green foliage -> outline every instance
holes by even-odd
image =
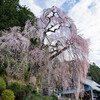
[[[0,30],[0,38],[2,36],[2,32]]]
[[[28,84],[27,86],[22,89],[17,91],[18,92],[15,92],[16,99],[21,100],[25,99],[26,100],[32,100],[30,99],[29,99],[31,94],[33,94],[32,90],[34,90],[31,85],[32,84]]]
[[[100,84],[100,68],[98,66],[94,65],[90,65],[90,70],[89,68],[88,76],[91,76],[92,80],[93,80],[98,83]]]
[[[65,100],[68,100],[68,98],[65,98]]]
[[[59,99],[55,99],[45,96],[43,96],[42,99],[45,100],[57,100]]]
[[[36,94],[37,92],[38,91],[34,88],[32,92],[32,93]]]
[[[37,93],[37,91],[34,87],[33,89],[31,84],[26,84],[28,85],[16,82],[12,82],[9,86],[9,88],[13,91],[15,95],[15,99],[20,100],[56,100],[58,99],[53,99],[49,97],[42,96],[41,94]]]
[[[6,47],[4,49],[0,50],[0,55],[1,53],[0,58],[0,76],[2,76],[7,75],[7,71],[6,70],[9,65],[11,64],[9,64],[10,62],[11,57],[11,53],[8,49],[8,46],[7,45],[3,46]]]
[[[21,89],[21,85],[19,83],[15,82],[14,82],[10,84],[11,89],[14,91],[16,91]]]
[[[26,99],[29,100],[56,100],[54,99],[46,96],[42,96],[42,95],[38,93],[36,94],[32,94],[31,93],[30,98]]]
[[[42,87],[41,86],[42,80],[41,79],[41,75],[38,71],[37,74],[36,83],[40,91]]]
[[[27,84],[26,88],[30,91],[33,91],[33,88],[31,84]]]
[[[53,100],[58,100],[58,99],[57,95],[53,94],[53,96],[52,94]]]
[[[1,97],[1,93],[6,89],[1,87],[0,87],[0,95]]]
[[[0,78],[0,87],[5,88],[6,88],[6,84],[3,78]]]
[[[15,95],[16,99],[21,100],[22,100],[29,95],[29,93],[33,92],[31,91],[33,90],[35,89],[33,89],[31,84],[26,85],[26,84],[15,82],[14,82],[9,85],[11,90],[13,90]]]
[[[25,89],[26,87],[26,85],[21,83],[16,82],[12,82],[9,86],[12,91],[14,92],[16,99],[21,100],[25,97],[26,93]]]
[[[45,47],[46,52],[49,48],[49,46],[47,44]]]
[[[30,39],[31,44],[34,46],[39,47],[41,43],[40,39],[37,38],[33,39],[34,38]]]
[[[10,28],[10,27],[17,26],[21,26],[23,30],[26,21],[29,20],[31,20],[32,23],[34,23],[34,16],[32,12],[29,12],[31,11],[24,6],[25,7],[23,7],[19,5],[19,0],[0,0],[0,30],[6,30]]]
[[[14,100],[15,97],[13,91],[9,90],[8,91],[7,89],[3,91],[1,95],[2,95],[2,100]]]
[[[8,61],[7,58],[1,66],[1,61],[0,64],[0,75],[2,76],[7,75],[6,70],[6,69],[8,65]]]
[[[25,91],[23,90],[19,90],[15,92],[15,96],[17,100],[23,100],[23,98],[27,95]]]
[[[26,67],[25,66],[23,70],[24,78],[25,81],[29,80],[30,76],[30,71],[28,71],[28,66],[27,66]]]
[[[6,88],[8,85],[8,81],[6,77],[3,77],[4,80],[6,84]]]
[[[9,85],[12,91],[13,90],[15,92],[25,88],[27,86],[24,84],[16,82],[11,82],[13,83],[9,83],[11,84]]]

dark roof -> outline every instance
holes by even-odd
[[[86,79],[86,81],[81,82],[85,84],[85,91],[94,90],[100,91],[100,85],[96,83],[96,82],[92,80]],[[60,94],[71,94],[75,93],[75,90],[73,89],[71,90],[65,90],[61,92],[58,93]],[[80,91],[81,93],[81,90]]]
[[[86,91],[91,90],[95,90],[100,91],[100,85],[96,83],[96,82],[92,80],[87,79],[85,80],[87,81],[83,82],[86,86],[85,89]]]
[[[72,94],[76,91],[74,90],[65,90],[61,92],[59,93],[61,94]]]
[[[61,92],[58,93],[60,94],[74,94],[75,92],[74,88],[73,90],[65,90]],[[81,93],[81,90],[80,91]]]

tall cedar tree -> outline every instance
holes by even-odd
[[[11,27],[16,26],[21,26],[22,30],[24,28],[25,24],[25,23],[27,20],[31,20],[32,23],[34,23],[34,16],[32,12],[24,6],[25,7],[20,6],[19,4],[19,0],[0,0],[0,30],[7,30]]]

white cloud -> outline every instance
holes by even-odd
[[[29,8],[30,8],[30,9],[36,16],[40,16],[43,9],[39,7],[39,6],[35,4],[34,0],[20,0],[20,5],[24,5]]]
[[[69,12],[69,16],[74,20],[76,25],[78,29],[79,34],[84,34],[84,37],[90,39],[90,56],[89,54],[90,60],[91,62],[95,62],[96,64],[100,66],[100,45],[99,47],[100,43],[100,0],[88,0],[84,1],[86,0],[82,0],[74,6]]]

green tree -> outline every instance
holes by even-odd
[[[26,21],[29,20],[31,20],[32,23],[34,23],[34,14],[28,9],[26,8],[28,7],[23,6],[25,7],[20,6],[19,4],[19,0],[0,0],[0,30],[7,30],[11,27],[16,26],[21,26],[23,30],[23,26],[24,27]]]
[[[90,65],[90,70],[89,68],[88,76],[91,76],[92,80],[93,80],[98,83],[100,84],[100,68],[98,66],[94,65]]]

